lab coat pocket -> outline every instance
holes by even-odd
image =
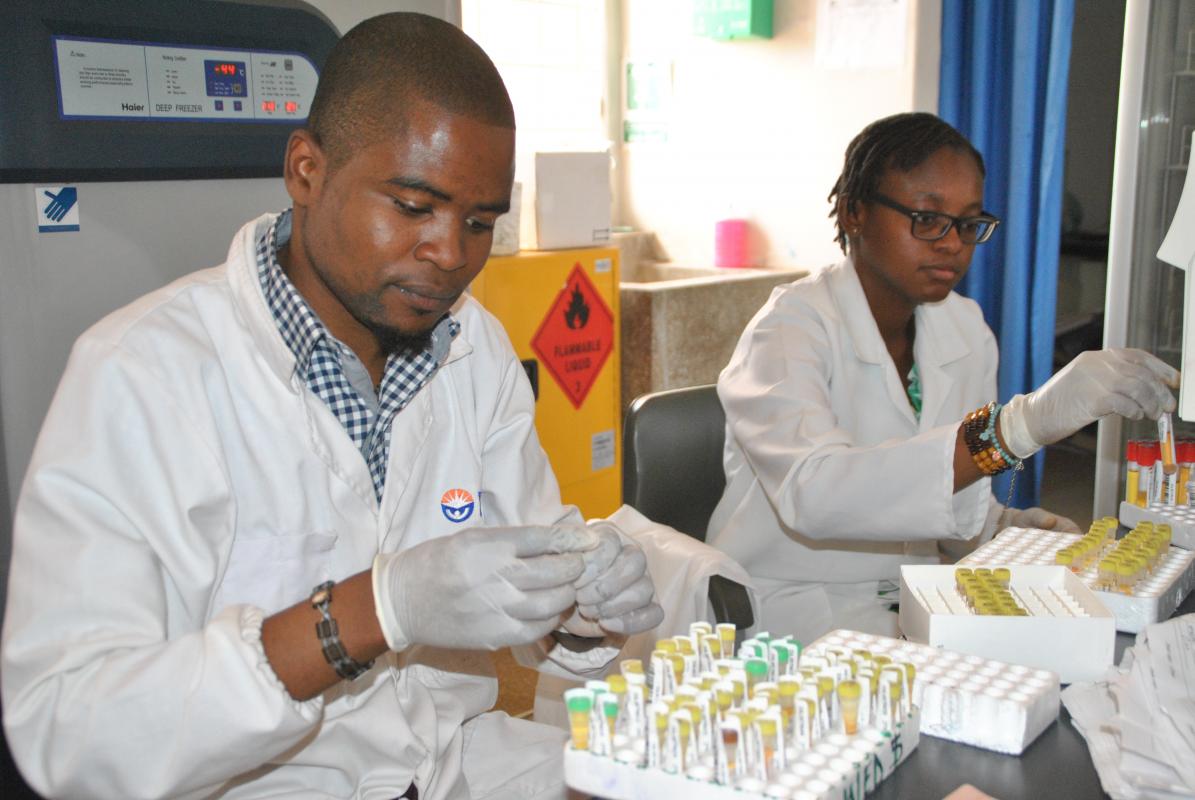
[[[233,545],[224,577],[217,591],[212,609],[213,613],[233,604],[248,604],[260,608],[269,615],[288,607],[308,596],[316,585],[330,578],[331,554],[338,539],[338,535],[325,533],[257,536],[238,536]]]

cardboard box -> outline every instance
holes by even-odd
[[[1059,596],[1070,596],[1077,614],[1034,614],[1030,616],[978,616],[968,612],[955,587],[954,566],[902,566],[899,622],[901,629],[909,640],[1000,661],[1054,671],[1064,683],[1099,680],[1114,662],[1116,624],[1114,616],[1076,576],[1063,566],[1013,566],[1010,588],[1019,597],[1042,597],[1052,601]]]
[[[522,246],[527,249],[548,250],[607,245],[610,241],[612,196],[610,185],[610,155],[606,152],[541,152],[535,154],[533,192],[534,213],[524,215],[531,224],[524,224]]]

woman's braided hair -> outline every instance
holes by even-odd
[[[874,196],[883,173],[890,168],[905,172],[916,168],[941,148],[948,147],[971,154],[975,159],[981,176],[986,175],[982,156],[960,132],[935,115],[922,112],[909,112],[882,118],[868,125],[852,140],[846,151],[843,169],[827,198],[832,205],[830,215],[836,225],[836,240],[845,253],[847,237],[839,215],[839,205],[844,202],[846,211],[854,211],[859,203],[868,201]]]

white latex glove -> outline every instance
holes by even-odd
[[[1013,456],[1026,458],[1044,446],[1060,440],[1104,416],[1116,414],[1132,419],[1155,418],[1175,408],[1175,399],[1167,387],[1177,388],[1179,372],[1150,354],[1138,349],[1110,349],[1083,352],[1041,387],[1027,395],[1017,395],[1002,408],[999,418],[1001,435]]]
[[[1030,528],[1069,533],[1084,533],[1071,519],[1053,513],[1039,507],[1032,507],[1027,509],[1018,509],[1008,508],[1004,516],[1004,524],[1008,527]]]
[[[414,644],[475,649],[495,649],[534,642],[559,626],[562,615],[576,604],[575,582],[586,566],[582,554],[598,545],[598,536],[580,524],[547,527],[473,528],[422,543],[404,552],[380,554],[374,560],[372,578],[377,618],[390,648],[399,652]]]
[[[579,636],[596,637],[610,633],[630,635],[654,628],[662,622],[664,615],[662,608],[653,600],[654,590],[643,549],[632,540],[621,535],[613,524],[602,520],[590,522],[590,529],[599,539],[598,546],[582,555],[587,565],[575,584],[577,591],[577,608],[564,624],[565,631]]]

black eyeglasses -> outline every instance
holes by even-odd
[[[911,221],[911,234],[918,239],[928,241],[936,241],[945,237],[953,227],[957,229],[961,241],[968,245],[979,244],[987,241],[1001,222],[998,218],[989,214],[984,214],[968,217],[958,217],[939,212],[918,210],[907,207],[883,195],[874,194],[871,199],[877,203],[892,209],[909,217]]]

